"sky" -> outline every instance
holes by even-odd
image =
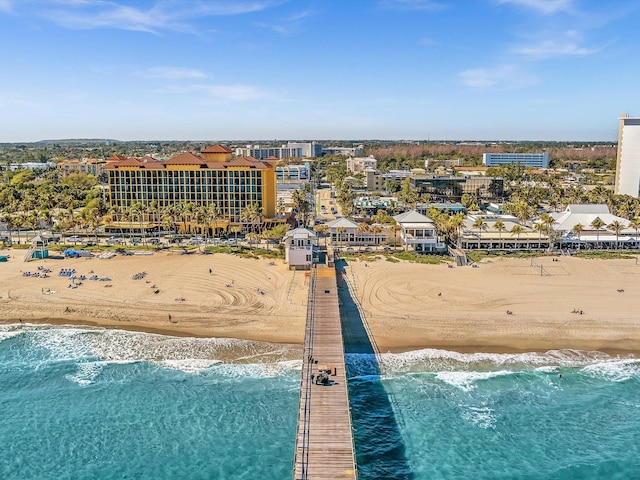
[[[634,0],[0,0],[0,142],[28,142],[46,139],[99,138],[126,140],[475,140],[617,141],[619,114],[640,115],[640,34],[640,1]]]

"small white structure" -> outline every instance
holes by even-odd
[[[317,237],[315,233],[304,228],[297,228],[287,232],[282,241],[285,247],[285,260],[290,269],[310,269],[313,263],[314,251],[317,244]]]
[[[418,252],[435,252],[444,250],[446,247],[444,243],[439,243],[435,225],[430,218],[414,210],[412,210],[393,217],[396,222],[400,227],[400,237],[406,251],[410,250]]]

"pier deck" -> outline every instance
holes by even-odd
[[[356,479],[357,475],[347,385],[335,270],[321,265],[311,272],[310,290],[307,316],[298,421],[298,427],[295,456],[294,480],[333,479]],[[319,368],[335,369],[335,375],[331,375],[329,385],[316,385],[311,378],[317,376]]]

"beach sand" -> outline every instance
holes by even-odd
[[[527,259],[485,259],[477,268],[384,261],[349,261],[345,269],[347,279],[365,314],[365,318],[381,351],[404,351],[422,348],[438,348],[468,352],[547,351],[557,349],[598,350],[609,352],[640,352],[640,267],[633,258],[611,260],[543,257],[534,260],[543,266],[543,273]],[[183,255],[178,252],[158,252],[152,255],[117,256],[110,259],[48,259],[23,262],[20,250],[3,250],[0,255],[13,255],[9,262],[0,264],[0,317],[4,323],[28,322],[34,323],[92,325],[185,336],[223,337],[281,343],[302,343],[305,323],[308,278],[306,272],[292,271],[281,261],[247,259],[225,254],[204,255],[200,254]],[[85,280],[76,288],[70,288],[71,279],[57,275],[61,268],[75,268],[77,275],[108,277],[109,281]],[[51,269],[50,278],[25,277],[23,271],[38,272],[38,265]],[[133,279],[134,274],[146,272],[145,278]]]
[[[88,258],[66,259],[48,259],[23,262],[20,250],[6,250],[0,253],[13,255],[9,262],[0,264],[0,316],[5,323],[14,323],[21,319],[26,322],[37,323],[91,325],[184,336],[238,338],[283,343],[301,343],[305,322],[308,278],[305,272],[293,272],[280,260],[249,259],[223,254],[205,255],[196,253],[184,255],[179,252],[158,252],[152,255],[116,256],[110,259]],[[75,270],[76,276],[85,275],[86,279],[76,288],[71,288],[72,279],[57,275],[62,268]],[[52,270],[49,278],[25,277],[23,271],[38,272],[39,265]],[[143,272],[147,273],[141,279],[132,277]],[[89,280],[90,275],[97,275],[100,280]]]

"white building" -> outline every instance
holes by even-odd
[[[315,233],[304,228],[297,228],[287,232],[282,241],[285,247],[285,260],[290,269],[310,269],[313,263],[314,249],[317,244],[317,237]]]
[[[245,157],[251,157],[262,160],[272,157],[279,159],[290,158],[311,158],[320,157],[322,153],[322,147],[319,143],[315,142],[289,142],[278,147],[267,147],[259,145],[247,145],[243,147],[236,148],[235,152],[236,156]]]
[[[372,154],[371,156],[367,157],[349,157],[346,161],[347,170],[353,173],[358,173],[363,172],[366,170],[375,170],[377,167],[377,161]]]
[[[615,184],[615,194],[624,194],[636,197],[640,196],[640,117],[630,117],[626,114],[622,114],[619,119],[619,128],[617,158]]]
[[[361,155],[364,151],[364,145],[360,145],[356,147],[322,147],[322,155],[333,155],[356,156]]]
[[[418,252],[435,252],[444,250],[446,246],[443,241],[439,243],[435,225],[431,219],[414,210],[412,210],[393,217],[396,222],[400,227],[400,237],[406,251],[410,250]]]
[[[551,214],[555,221],[552,227],[559,235],[561,245],[582,248],[622,248],[631,247],[636,248],[638,244],[637,233],[634,229],[629,227],[629,220],[611,214],[607,205],[601,204],[569,204],[565,211]],[[616,222],[626,227],[617,234],[609,227]],[[597,218],[601,221],[602,226],[596,229],[593,225]],[[578,233],[573,233],[576,225],[580,225]]]
[[[508,164],[509,165],[514,165],[518,164],[526,167],[541,168],[548,168],[549,160],[549,156],[547,152],[542,153],[483,153],[483,165],[488,167]]]

